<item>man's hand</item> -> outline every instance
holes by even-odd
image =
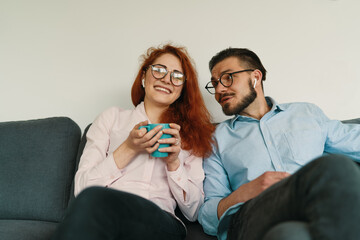
[[[254,180],[250,182],[245,184],[237,189],[235,192],[239,191],[241,195],[238,196],[239,200],[243,200],[238,202],[244,202],[255,197],[265,190],[269,187],[287,177],[291,175],[290,174],[286,172],[273,172],[268,171],[270,172],[266,172]],[[238,190],[242,187],[246,188],[242,190]]]
[[[270,172],[266,172],[254,180],[242,185],[227,197],[222,199],[219,203],[217,213],[218,211],[218,218],[220,218],[225,211],[230,207],[240,202],[245,202],[257,196],[269,187],[287,177],[291,175],[286,172],[272,172],[268,171]]]

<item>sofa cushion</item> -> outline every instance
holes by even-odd
[[[76,156],[81,134],[81,131],[78,125],[70,119],[65,117],[56,117],[52,118],[25,121],[9,122],[0,123],[0,219],[13,219],[36,220],[50,221],[57,222],[61,219],[68,204],[70,189],[74,173]]]
[[[49,240],[53,234],[58,224],[53,222],[34,221],[30,220],[0,220],[0,235],[1,239],[8,240]]]

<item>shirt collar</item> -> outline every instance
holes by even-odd
[[[266,100],[269,106],[271,106],[271,108],[270,112],[273,111],[283,111],[285,110],[284,106],[281,106],[283,105],[277,103],[273,98],[266,96],[268,97],[265,97]]]
[[[135,111],[139,114],[140,114],[143,119],[144,117],[144,120],[148,120],[148,123],[151,123],[146,113],[144,102],[143,101],[141,102],[135,107]]]
[[[280,112],[285,110],[284,106],[279,105],[273,98],[266,96],[268,97],[265,97],[267,103],[271,108],[269,112],[274,113]],[[234,125],[236,121],[241,121],[248,122],[253,121],[257,121],[259,120],[250,117],[244,116],[237,114],[230,120],[230,124],[231,128],[234,128]]]

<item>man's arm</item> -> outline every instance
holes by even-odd
[[[352,158],[358,162],[360,162],[360,124],[352,123],[345,124],[340,121],[336,120],[330,120],[323,112],[320,108],[314,105],[314,109],[315,115],[319,120],[319,125],[325,135],[326,140],[325,145],[324,152],[328,153],[341,154],[347,155],[347,156]]]
[[[217,212],[218,220],[227,209],[236,204],[241,202],[245,202],[255,197],[272,185],[291,175],[286,172],[272,172],[268,171],[270,172],[266,172],[254,180],[249,182],[242,185],[228,196],[219,201]]]
[[[232,191],[230,185],[228,176],[226,171],[222,163],[218,153],[216,147],[214,147],[212,155],[208,158],[204,159],[203,164],[205,175],[205,179],[203,185],[204,186],[205,200],[204,204],[201,207],[199,212],[198,219],[204,230],[208,234],[216,236],[217,235],[219,220],[217,214],[217,210],[219,201],[225,197],[231,194]]]
[[[355,161],[360,162],[360,124],[344,124],[338,121],[331,120],[327,123],[328,133],[326,142],[325,147],[325,152],[330,153],[339,154],[343,154],[348,156],[354,159]]]

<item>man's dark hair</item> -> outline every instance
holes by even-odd
[[[255,53],[248,49],[244,48],[231,48],[231,47],[217,53],[210,61],[209,64],[209,68],[211,72],[213,68],[217,63],[218,63],[229,57],[234,57],[238,58],[245,68],[257,69],[261,71],[262,73],[262,80],[266,80],[266,70],[262,64],[259,58]]]

